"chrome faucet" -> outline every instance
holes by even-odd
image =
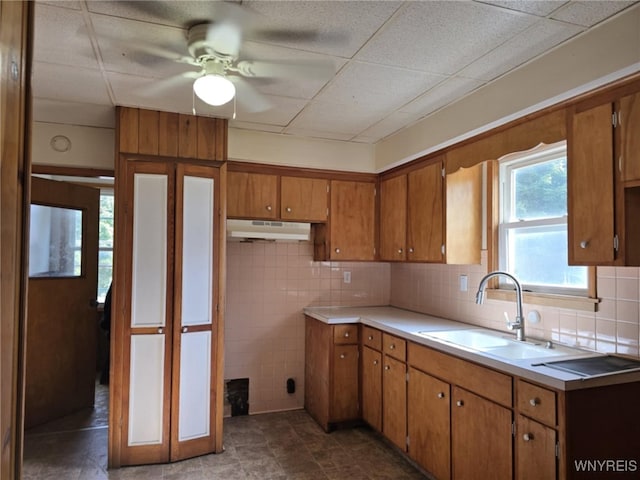
[[[507,327],[511,330],[516,330],[516,340],[521,341],[525,340],[524,318],[523,313],[522,289],[518,280],[512,274],[502,271],[493,271],[484,276],[480,282],[476,296],[476,304],[483,304],[485,293],[485,287],[488,280],[493,277],[502,275],[510,279],[514,283],[516,290],[516,298],[517,308],[516,317],[514,322],[507,322]]]

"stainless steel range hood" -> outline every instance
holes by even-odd
[[[254,220],[247,220],[227,219],[227,238],[236,240],[253,239],[277,240],[300,241],[308,241],[310,237],[311,224],[306,223]]]

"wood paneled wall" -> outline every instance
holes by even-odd
[[[28,204],[29,176],[28,172],[30,165],[27,141],[30,121],[29,96],[30,60],[32,48],[33,2],[6,2],[0,3],[0,217],[0,339],[0,479],[21,478],[24,369],[24,344],[26,281],[25,241],[26,223],[24,206]]]
[[[177,157],[187,159],[194,159],[224,161],[227,155],[227,119],[222,119],[125,107],[117,107],[116,151],[120,153],[138,154],[165,157]]]

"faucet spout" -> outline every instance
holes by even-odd
[[[486,285],[489,279],[498,276],[504,276],[510,279],[514,283],[516,291],[516,317],[514,322],[508,322],[508,328],[516,331],[516,340],[521,341],[525,341],[524,320],[523,311],[522,288],[520,283],[515,276],[507,272],[501,271],[495,271],[487,274],[480,281],[476,295],[476,303],[481,304],[484,302]]]

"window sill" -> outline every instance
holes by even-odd
[[[600,299],[587,297],[564,295],[538,293],[530,292],[523,292],[523,303],[529,304],[570,309],[591,312],[596,312],[598,303],[600,303]],[[486,289],[486,298],[496,300],[502,300],[515,302],[516,298],[514,290],[493,289]]]

